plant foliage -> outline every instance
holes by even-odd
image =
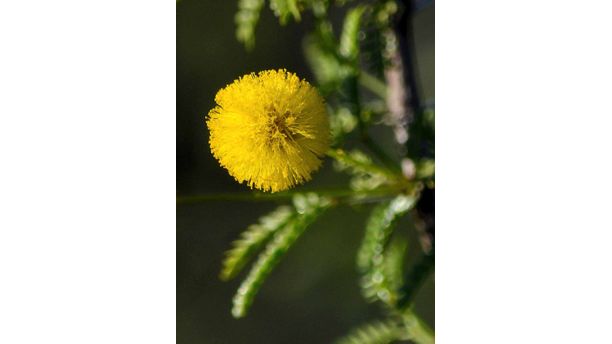
[[[393,305],[397,298],[397,272],[389,271],[391,267],[402,268],[396,261],[404,256],[398,247],[388,255],[385,251],[394,227],[399,218],[411,209],[415,202],[415,197],[401,195],[391,201],[380,204],[373,210],[367,224],[364,238],[357,256],[357,266],[362,275],[362,290],[365,297],[371,301],[380,300],[386,304]]]
[[[242,233],[239,239],[233,242],[233,248],[226,252],[226,256],[223,262],[223,267],[220,276],[222,280],[228,280],[236,276],[248,261],[257,251],[262,245],[266,243],[273,233],[277,231],[293,219],[295,213],[291,207],[287,206],[281,206],[271,213],[259,219],[259,223],[249,226],[247,230]]]
[[[297,22],[301,19],[300,14],[298,7],[298,0],[270,0],[270,7],[274,13],[279,19],[282,25],[285,25],[292,16]]]
[[[348,11],[347,15],[346,15],[340,39],[339,52],[343,57],[352,62],[356,62],[359,54],[359,41],[360,23],[365,10],[365,6],[358,6]]]
[[[236,34],[237,40],[243,43],[248,50],[252,49],[255,44],[255,29],[260,17],[260,13],[264,4],[264,0],[238,0],[238,10],[235,17],[236,29]]]
[[[424,248],[421,257],[426,264],[405,261],[408,244],[406,232],[395,231],[399,219],[417,206],[417,211],[411,214],[418,224],[420,197],[424,188],[434,189],[435,185],[434,136],[435,114],[433,108],[411,108],[415,116],[409,120],[406,114],[408,143],[397,141],[403,157],[401,161],[392,158],[369,137],[369,127],[381,124],[391,130],[389,91],[398,84],[385,81],[389,71],[402,75],[397,64],[397,56],[406,52],[399,51],[396,19],[403,8],[394,0],[364,1],[354,5],[355,1],[335,0],[269,0],[269,7],[283,26],[291,20],[300,21],[304,11],[311,10],[313,19],[313,28],[303,41],[304,54],[311,68],[319,90],[326,99],[334,148],[326,154],[334,160],[335,169],[350,176],[350,188],[344,192],[292,194],[293,204],[280,207],[247,228],[226,254],[220,276],[224,281],[235,277],[250,260],[259,254],[234,297],[232,313],[237,318],[245,315],[264,281],[309,225],[325,211],[336,204],[376,203],[365,226],[365,232],[356,259],[363,295],[369,302],[380,301],[389,316],[383,320],[370,323],[356,329],[336,343],[369,344],[408,340],[418,344],[430,344],[434,342],[433,332],[414,312],[406,300],[407,290],[414,291],[431,270],[435,258]],[[238,0],[238,11],[235,18],[237,39],[249,50],[255,45],[255,29],[266,0]],[[331,5],[349,6],[338,34],[334,30],[329,13]],[[404,263],[411,263],[411,273],[404,274]]]
[[[387,320],[385,321],[376,321],[365,324],[353,330],[346,336],[336,341],[335,344],[386,344],[403,337],[404,329],[398,326],[394,320]]]
[[[243,317],[246,313],[251,305],[255,296],[261,287],[265,279],[279,262],[284,255],[304,231],[323,211],[329,207],[331,203],[328,199],[312,194],[303,195],[297,194],[294,198],[294,203],[291,215],[283,217],[287,219],[282,227],[275,230],[272,238],[263,251],[259,256],[245,279],[240,286],[233,300],[233,306],[232,313],[236,318]]]

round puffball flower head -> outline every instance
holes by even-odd
[[[264,71],[243,76],[218,92],[215,98],[217,106],[208,113],[207,124],[210,134],[209,141],[212,153],[222,166],[240,183],[245,182],[252,188],[274,192],[288,189],[311,179],[311,174],[321,166],[323,156],[330,147],[330,132],[328,118],[323,99],[307,81],[301,80],[294,74],[283,69]]]

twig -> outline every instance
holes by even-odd
[[[385,83],[374,76],[370,74],[363,70],[359,74],[359,83],[364,87],[369,90],[376,95],[385,100],[387,96],[387,87]]]
[[[413,0],[401,0],[403,9],[394,27],[394,34],[398,41],[398,49],[395,53],[393,68],[386,72],[387,79],[389,84],[389,93],[388,102],[395,128],[396,139],[398,143],[406,145],[406,152],[409,153],[409,146],[408,125],[415,120],[415,116],[421,114],[422,106],[418,93],[416,69],[414,65],[414,50],[413,16],[415,9]],[[409,309],[416,295],[429,275],[435,268],[434,243],[435,213],[434,206],[434,190],[425,188],[416,206],[417,212],[423,221],[425,235],[429,240],[422,240],[423,254],[420,261],[413,266],[406,276],[404,284],[400,289],[400,297],[395,308],[399,310],[405,310]],[[419,157],[409,157],[414,159]]]
[[[413,54],[414,50],[414,41],[412,24],[412,17],[415,10],[412,0],[402,0],[398,1],[402,8],[401,13],[397,19],[393,28],[393,36],[397,42],[397,48],[391,51],[390,61],[390,65],[385,71],[385,77],[388,85],[387,102],[390,114],[389,119],[394,128],[395,137],[397,142],[402,145],[407,144],[408,140],[408,125],[413,121],[415,112],[421,111],[421,104],[418,92],[416,71]]]
[[[197,204],[212,201],[243,201],[252,202],[265,201],[288,200],[292,199],[295,194],[302,193],[315,193],[321,196],[325,196],[333,198],[337,201],[343,201],[348,200],[352,202],[368,201],[372,199],[394,195],[401,191],[396,187],[391,186],[389,187],[383,187],[368,191],[357,191],[349,189],[306,189],[298,191],[270,193],[257,192],[243,193],[216,193],[188,196],[177,196],[177,205]]]
[[[394,29],[397,36],[399,48],[399,52],[402,63],[404,81],[407,93],[407,103],[412,114],[421,110],[421,103],[418,90],[418,80],[416,72],[415,59],[414,55],[415,50],[413,23],[413,15],[415,11],[415,7],[412,0],[402,0],[403,9]]]

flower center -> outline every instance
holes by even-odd
[[[290,128],[290,126],[295,120],[295,116],[291,113],[288,110],[281,114],[272,106],[267,109],[269,118],[268,130],[269,138],[272,140],[285,139],[294,140],[295,138]]]

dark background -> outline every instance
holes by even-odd
[[[264,284],[247,316],[239,320],[233,319],[230,313],[232,298],[244,274],[230,282],[220,282],[218,275],[223,253],[245,228],[259,217],[275,208],[280,203],[268,202],[261,203],[216,201],[193,205],[177,205],[177,343],[329,343],[361,323],[382,317],[384,313],[377,304],[367,304],[361,296],[355,266],[355,255],[363,233],[364,222],[370,209],[366,206],[354,208],[344,206],[333,209],[313,224],[283,259]],[[281,27],[268,8],[264,8],[256,33],[256,48],[248,54],[234,37],[234,15],[237,8],[236,1],[181,0],[177,5],[177,196],[222,192],[247,192],[248,188],[235,182],[210,154],[205,116],[214,105],[214,93],[241,75],[267,69],[285,68],[309,80],[314,81],[302,54],[302,38],[312,27],[309,15],[305,14],[302,22]],[[417,56],[422,98],[431,101],[434,97],[434,6],[430,5],[415,15],[415,27]],[[431,277],[416,300],[416,310],[433,328],[434,324],[434,283]],[[337,186],[346,183],[347,178],[333,171],[327,160],[323,168],[307,186]],[[384,145],[391,132],[386,128],[374,130],[374,135]],[[341,23],[344,10],[338,9],[332,11],[337,24]],[[410,244],[409,259],[418,251],[418,243],[413,239]],[[404,219],[397,230],[408,230],[409,219]]]

